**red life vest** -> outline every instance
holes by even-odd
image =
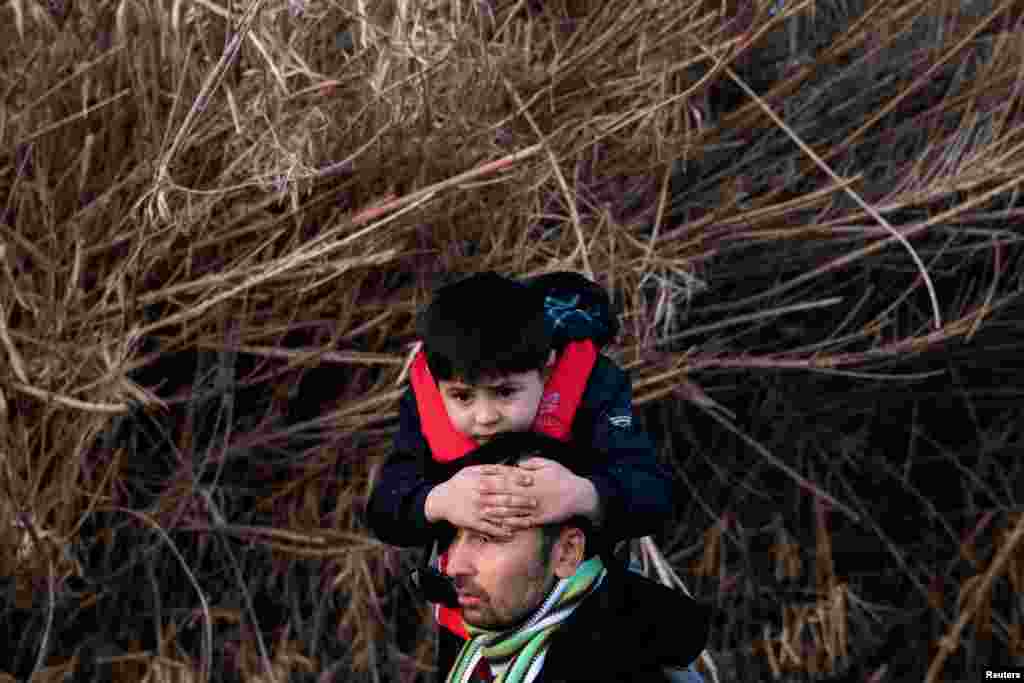
[[[536,416],[532,425],[533,430],[566,442],[570,440],[572,422],[580,403],[589,377],[597,358],[597,349],[590,339],[569,342],[560,355],[545,385]],[[422,431],[435,461],[447,463],[464,456],[479,446],[475,441],[457,430],[449,418],[439,390],[427,366],[425,355],[421,349],[410,366],[410,380],[416,400]],[[468,638],[462,619],[461,610],[437,605],[434,616],[440,624],[464,639]],[[447,558],[446,552],[440,556],[440,570],[444,572]]]

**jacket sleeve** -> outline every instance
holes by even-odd
[[[592,401],[590,441],[596,461],[589,477],[598,492],[603,515],[602,529],[604,535],[611,543],[658,533],[672,513],[672,480],[666,469],[657,462],[652,442],[633,414],[631,384],[628,375],[604,357],[599,357],[599,364],[594,369],[597,375],[585,395],[585,402]]]
[[[435,534],[434,525],[427,521],[424,510],[425,501],[433,486],[427,479],[424,470],[424,459],[428,446],[422,432],[411,387],[400,401],[399,414],[399,427],[392,452],[381,468],[367,504],[367,522],[372,532],[385,543],[404,547],[429,545]]]

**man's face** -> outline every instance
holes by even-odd
[[[504,630],[515,625],[537,609],[558,578],[551,557],[545,562],[542,556],[542,532],[537,527],[516,531],[510,539],[496,539],[461,527],[448,549],[448,558],[445,572],[454,579],[464,620],[471,625],[490,630]]]
[[[470,384],[455,380],[437,382],[448,415],[457,430],[481,444],[496,434],[504,432],[528,431],[536,416],[550,366],[554,357],[553,351],[545,372],[535,370],[482,380],[476,384]]]

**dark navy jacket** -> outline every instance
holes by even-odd
[[[669,473],[657,462],[651,440],[638,424],[632,409],[632,390],[628,375],[603,354],[599,354],[573,421],[571,443],[577,448],[588,449],[593,467],[587,477],[595,485],[603,512],[602,538],[609,543],[658,533],[672,511],[672,486]],[[430,545],[441,532],[441,524],[428,524],[424,512],[425,499],[433,487],[426,474],[431,458],[421,427],[411,386],[401,400],[399,430],[396,436],[394,450],[382,468],[367,507],[368,523],[374,534],[385,543],[405,547]]]

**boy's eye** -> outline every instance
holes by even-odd
[[[472,394],[468,392],[450,392],[449,395],[453,400],[459,403],[464,404],[471,402],[473,398]],[[493,390],[501,399],[508,399],[512,398],[518,393],[519,389],[513,387],[507,388],[504,387]]]

